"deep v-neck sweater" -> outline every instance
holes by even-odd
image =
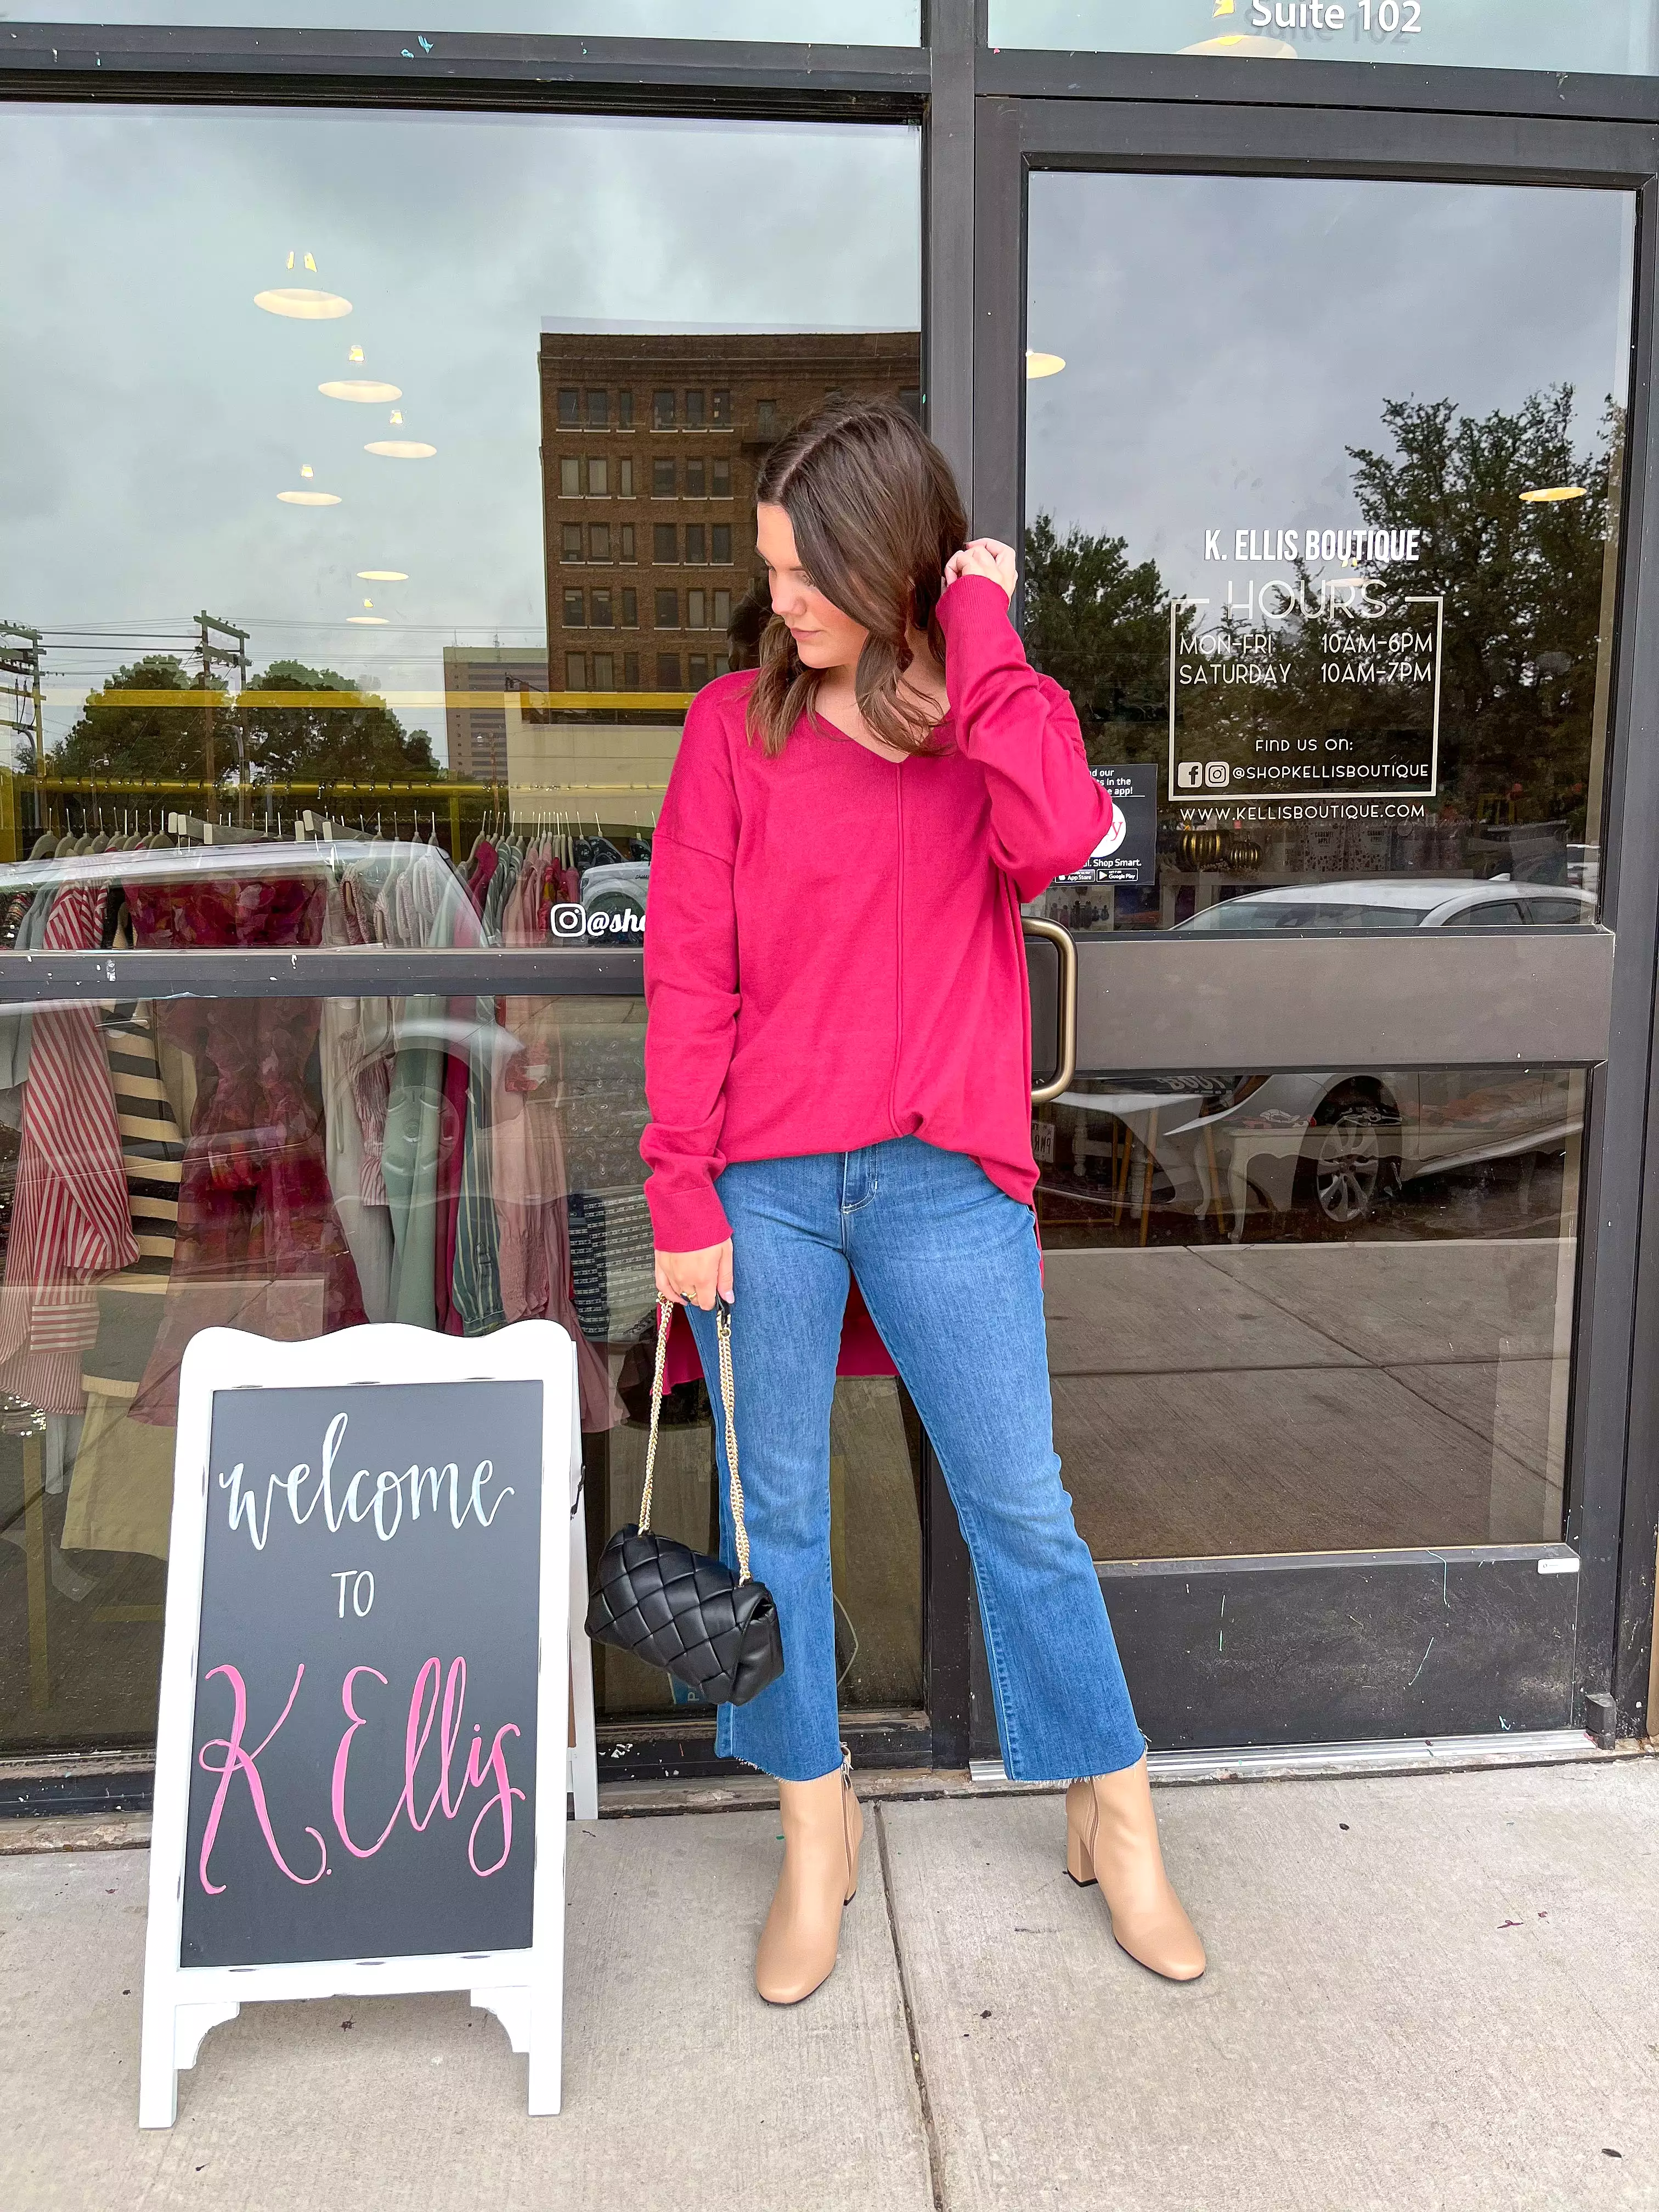
[[[856,1150],[905,1134],[974,1158],[1000,1189],[1029,1205],[1037,1179],[1030,1139],[1030,1017],[1019,906],[1085,861],[1109,830],[1112,802],[1090,772],[1077,718],[1063,689],[1029,666],[997,584],[971,576],[950,586],[939,602],[949,708],[928,753],[891,763],[814,717],[803,718],[775,756],[744,726],[752,672],[717,679],[691,705],[653,838],[645,939],[647,1199],[658,1249],[681,1252],[716,1245],[731,1233],[714,1183],[728,1162]]]

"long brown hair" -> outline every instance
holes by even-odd
[[[945,647],[936,614],[945,562],[967,538],[966,519],[949,463],[907,412],[890,401],[836,403],[792,428],[766,458],[756,485],[757,503],[781,506],[790,518],[800,562],[817,590],[869,633],[854,672],[855,697],[865,722],[884,742],[915,753],[928,750],[931,725],[923,708],[900,697],[898,682],[913,660],[906,628],[922,629],[941,665]],[[775,755],[803,714],[810,713],[824,672],[803,665],[786,623],[775,614],[761,635],[760,672],[748,701],[747,727]]]

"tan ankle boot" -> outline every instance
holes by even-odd
[[[758,1947],[755,1968],[756,1990],[770,2004],[788,2005],[802,2002],[826,1980],[836,1965],[842,1909],[855,1895],[863,1822],[861,1809],[851,1784],[850,1759],[836,1773],[806,1783],[780,1783],[780,1802],[786,1851],[775,1897]]]
[[[1067,1872],[1081,1887],[1097,1881],[1109,1907],[1115,1940],[1127,1954],[1155,1973],[1176,1981],[1196,1980],[1206,1968],[1204,1947],[1167,1877],[1162,1857],[1144,1753],[1133,1767],[1072,1784],[1066,1793]]]

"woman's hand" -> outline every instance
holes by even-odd
[[[991,538],[976,538],[950,557],[944,572],[946,586],[963,576],[983,576],[997,583],[1012,601],[1018,578],[1017,556],[1012,548]]]
[[[678,1303],[693,1304],[706,1310],[713,1308],[717,1294],[730,1303],[732,1294],[732,1245],[730,1237],[719,1245],[684,1253],[654,1252],[656,1288],[659,1295]]]

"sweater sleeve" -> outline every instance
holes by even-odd
[[[678,1253],[721,1243],[732,1232],[713,1182],[726,1164],[720,1147],[726,1076],[734,1047],[739,999],[733,876],[738,813],[721,717],[707,694],[691,707],[653,842],[644,951],[644,980],[647,1020],[644,1068],[650,1117],[640,1148],[650,1172],[645,1186],[656,1249]]]
[[[1063,690],[1030,668],[1000,586],[988,577],[967,576],[949,586],[937,608],[946,645],[945,681],[960,746],[985,772],[990,803],[992,852],[999,866],[1012,878],[1022,902],[1036,898],[1054,878],[1079,868],[1105,836],[1112,821],[1112,801],[1091,773],[1077,715]]]

